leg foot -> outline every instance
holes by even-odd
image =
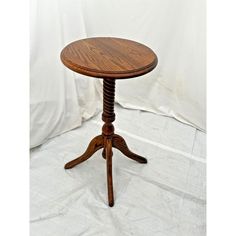
[[[108,196],[108,203],[111,208],[114,204],[113,186],[112,173],[112,140],[110,139],[106,139],[105,142],[106,157],[107,169],[107,178]]]
[[[104,136],[100,135],[92,139],[92,140],[89,144],[86,151],[85,150],[84,154],[77,158],[67,163],[64,168],[67,169],[73,168],[75,166],[83,162],[92,156],[95,152],[103,147],[103,137]]]
[[[102,152],[102,156],[105,160],[106,158],[106,152],[105,147]]]
[[[147,163],[147,159],[134,153],[130,151],[123,137],[119,136],[121,135],[114,134],[112,140],[112,146],[116,148],[121,151],[124,155],[131,159],[136,161],[140,163]]]

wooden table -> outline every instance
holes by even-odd
[[[102,156],[106,159],[107,173],[108,199],[109,207],[114,205],[112,173],[112,147],[113,147],[121,151],[127,157],[141,163],[147,163],[147,159],[130,151],[123,137],[114,133],[114,127],[112,123],[115,119],[114,107],[115,93],[115,83],[116,79],[127,79],[143,75],[153,70],[157,64],[157,57],[151,49],[144,45],[130,40],[110,37],[97,37],[95,38],[89,38],[76,41],[66,46],[61,53],[61,59],[64,65],[70,69],[78,73],[98,78],[103,78],[103,107],[102,120],[105,122],[102,128],[102,133],[91,140],[86,150],[82,155],[66,164],[64,169],[69,169],[83,162],[92,156],[98,149],[103,149]]]

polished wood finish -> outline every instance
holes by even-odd
[[[113,206],[114,204],[113,184],[112,179],[112,155],[113,157],[112,148],[113,147],[119,150],[126,156],[131,159],[143,164],[147,163],[147,159],[134,153],[130,151],[123,137],[114,133],[114,127],[112,123],[115,119],[114,107],[115,95],[115,80],[103,79],[103,108],[102,119],[104,122],[102,129],[102,134],[93,138],[84,154],[77,158],[71,161],[65,165],[65,169],[69,169],[83,162],[89,158],[98,150],[103,148],[102,155],[105,160],[106,158],[107,174],[108,202],[109,206]]]
[[[147,159],[130,151],[123,137],[114,133],[114,127],[112,123],[115,119],[114,107],[115,97],[115,85],[116,79],[129,78],[138,76],[153,70],[157,63],[157,58],[153,51],[144,45],[129,40],[114,38],[91,38],[89,39],[80,40],[70,44],[64,48],[61,54],[61,58],[64,64],[69,68],[79,73],[97,77],[103,77],[103,108],[102,119],[104,122],[102,129],[102,134],[95,137],[89,144],[86,151],[79,157],[71,161],[65,165],[65,169],[69,169],[83,162],[92,156],[98,149],[103,149],[102,154],[103,158],[106,160],[107,178],[108,200],[109,207],[114,205],[114,199],[112,173],[112,157],[113,155],[112,148],[115,148],[119,150],[127,157],[138,162],[143,164],[147,163]]]
[[[118,38],[110,37],[98,37],[96,38],[89,38],[76,41],[68,45],[62,50],[61,55],[61,59],[65,66],[76,72],[90,76],[101,78],[118,79],[136,77],[147,73],[154,69],[157,64],[157,58],[155,54],[151,49],[144,45],[130,40]]]
[[[72,161],[71,161],[65,165],[65,169],[69,169],[72,168],[77,165],[85,161],[91,157],[96,151],[104,147],[104,140],[102,135],[100,135],[95,137],[94,137],[89,144],[85,152],[81,156],[77,158]]]
[[[107,175],[107,180],[108,198],[108,203],[111,208],[114,204],[113,184],[112,173],[112,155],[113,157],[112,148],[112,138],[109,138],[105,137],[105,149],[106,157]]]
[[[129,149],[123,137],[119,136],[121,135],[114,134],[114,135],[112,139],[112,146],[117,149],[121,151],[124,155],[131,159],[136,161],[140,163],[147,163],[147,159],[134,153],[131,151]]]

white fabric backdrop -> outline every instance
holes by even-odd
[[[60,52],[67,43],[76,39],[86,37],[85,28],[82,11],[81,2],[75,0],[71,1],[45,0],[33,0],[31,3],[31,66],[30,78],[31,84],[31,101],[30,105],[31,111],[31,147],[37,146],[45,141],[49,138],[74,128],[81,125],[82,119],[87,119],[97,112],[99,105],[101,108],[100,97],[95,87],[96,79],[89,79],[68,70],[63,66],[60,60]],[[80,76],[80,80],[75,78]]]
[[[87,119],[101,109],[101,81],[76,74],[71,72],[62,65],[59,58],[60,51],[69,42],[82,38],[96,36],[116,36],[136,40],[149,46],[156,52],[159,58],[159,65],[154,71],[140,78],[123,81],[117,81],[117,102],[126,107],[140,109],[172,116],[184,122],[189,123],[198,128],[205,130],[205,36],[205,0],[180,0],[176,1],[170,0],[132,0],[128,1],[124,0],[91,0],[87,1],[79,0],[68,1],[64,0],[32,0],[31,5],[31,141],[31,147],[39,145],[49,138],[80,125],[83,118]]]

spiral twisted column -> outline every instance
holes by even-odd
[[[113,186],[112,173],[112,158],[113,154],[112,149],[112,140],[114,133],[114,127],[112,123],[115,119],[114,107],[115,95],[115,80],[113,79],[103,79],[103,107],[102,120],[105,122],[102,128],[102,134],[104,141],[104,147],[102,155],[106,159],[107,173],[107,180],[108,196],[108,200],[109,206],[113,206],[114,204]]]
[[[110,136],[111,138],[114,133],[114,127],[112,123],[115,119],[114,107],[115,95],[115,79],[103,79],[103,108],[102,119],[105,123],[102,128],[102,133],[105,137],[109,138]]]

